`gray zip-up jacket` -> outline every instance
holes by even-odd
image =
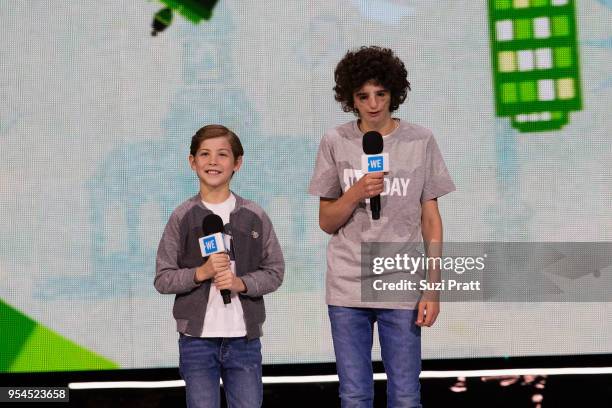
[[[202,202],[199,193],[183,203],[173,211],[163,233],[157,252],[154,286],[161,294],[176,294],[173,310],[178,332],[193,336],[201,336],[211,283],[210,279],[198,284],[194,281],[195,271],[203,262],[198,239],[203,236],[202,223],[205,216],[212,213]],[[281,249],[269,218],[262,208],[253,202],[240,197],[234,193],[237,205],[230,215],[230,225],[234,251],[236,275],[241,278],[248,290],[239,296],[243,310],[248,340],[261,337],[265,313],[263,295],[274,291],[281,285],[284,274],[284,261]]]

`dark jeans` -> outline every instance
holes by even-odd
[[[340,381],[340,396],[342,408],[371,408],[373,404],[374,390],[373,373],[371,357],[373,338],[373,326],[377,321],[382,358],[387,376],[387,407],[392,408],[420,408],[420,388],[419,377],[421,369],[421,346],[420,327],[415,325],[417,310],[358,308],[341,307],[330,305],[328,309],[331,325],[338,374]]]
[[[220,404],[220,379],[222,379],[227,402],[229,408],[261,408],[263,396],[261,344],[259,338],[248,341],[245,337],[233,338],[205,338],[185,336],[181,334],[179,340],[179,349],[180,359],[179,366],[181,377],[185,380],[187,405],[190,408],[218,408]]]

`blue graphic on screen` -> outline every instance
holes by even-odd
[[[394,24],[400,22],[403,18],[414,15],[415,11],[414,6],[410,5],[408,1],[396,0],[352,0],[357,6],[363,15],[372,20],[387,24]]]
[[[156,247],[144,245],[139,239],[143,220],[137,209],[153,204],[159,208],[164,223],[178,203],[198,192],[197,178],[186,165],[189,141],[195,131],[206,124],[219,123],[235,129],[237,124],[254,117],[253,110],[247,96],[232,84],[233,76],[240,74],[220,63],[228,64],[234,57],[230,46],[217,49],[217,55],[213,56],[203,51],[217,48],[217,39],[231,35],[234,26],[229,16],[222,14],[208,39],[202,37],[200,27],[188,25],[183,26],[181,36],[186,45],[182,78],[185,85],[177,91],[166,121],[167,141],[125,146],[110,154],[100,170],[100,175],[90,182],[95,211],[91,221],[97,225],[96,231],[104,231],[104,214],[110,207],[123,209],[127,235],[121,251],[110,253],[99,246],[94,247],[95,272],[90,278],[94,281],[84,289],[83,296],[97,290],[100,296],[113,296],[136,289],[155,295],[148,280],[153,269]],[[260,135],[255,117],[248,125],[246,134],[239,134],[245,150],[244,170],[239,172],[232,181],[231,187],[239,194],[256,202],[268,211],[274,196],[288,197],[286,212],[299,214],[303,205],[303,197],[294,193],[306,191],[310,170],[308,163],[314,162],[317,145],[304,138]],[[292,234],[283,241],[283,249],[301,269],[313,264],[313,260],[300,250],[300,238],[306,234],[307,222],[297,219],[291,226]],[[294,287],[289,286],[286,290],[320,290],[323,285],[323,278],[296,282]],[[153,196],[138,194],[139,185],[156,192]],[[127,266],[134,271],[141,271],[140,276],[120,273]],[[147,175],[125,180],[125,175],[133,173]],[[319,275],[324,271],[322,260],[315,260],[314,265],[319,264]],[[215,81],[202,81],[197,78],[206,77],[207,72]],[[96,241],[102,243],[109,238],[100,235]],[[50,286],[61,292],[61,282],[57,286],[50,282]],[[305,165],[295,166],[296,156]],[[265,190],[259,188],[262,179],[266,181]],[[216,75],[223,69],[224,75]]]

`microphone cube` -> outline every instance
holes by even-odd
[[[224,242],[223,233],[217,233],[202,237],[198,240],[203,258],[216,253],[226,252],[226,247]]]
[[[377,154],[369,155],[363,154],[361,161],[362,166],[362,170],[364,174],[377,172],[389,172],[389,158],[388,153],[381,153]]]

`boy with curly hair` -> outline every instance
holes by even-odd
[[[321,141],[308,193],[320,197],[319,222],[321,229],[332,235],[327,252],[326,295],[340,385],[341,407],[372,407],[374,390],[371,356],[374,323],[377,323],[383,363],[387,374],[387,397],[389,407],[420,407],[420,388],[421,352],[420,327],[433,325],[439,312],[439,297],[434,293],[406,295],[402,302],[385,301],[369,302],[361,298],[361,244],[371,242],[419,242],[422,238],[428,248],[439,247],[442,241],[442,223],[437,204],[437,198],[455,189],[432,133],[423,127],[392,117],[392,113],[403,103],[410,88],[404,64],[391,50],[372,46],[348,52],[335,69],[335,98],[346,112],[353,112],[357,119],[327,131]],[[361,174],[362,137],[367,131],[376,131],[383,135],[385,153],[389,154],[390,170],[387,174],[377,173]],[[381,194],[382,218],[373,220],[364,200]],[[439,271],[429,271],[429,280],[439,279]],[[429,250],[427,255],[436,256]]]

